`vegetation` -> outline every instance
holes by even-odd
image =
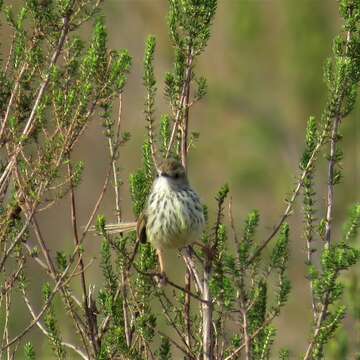
[[[178,252],[186,267],[184,283],[180,285],[169,278],[167,286],[159,287],[156,281],[157,259],[151,244],[139,244],[134,233],[114,235],[105,230],[106,218],[98,212],[106,190],[113,184],[117,222],[123,221],[119,191],[122,185],[119,154],[131,136],[122,129],[122,101],[133,59],[126,50],[108,50],[107,31],[100,14],[100,1],[88,0],[26,1],[16,10],[0,1],[1,17],[13,30],[9,54],[2,52],[0,76],[0,241],[2,358],[22,357],[36,360],[37,349],[33,334],[36,326],[46,338],[55,358],[112,359],[226,359],[290,359],[293,355],[304,359],[343,358],[360,358],[360,342],[348,343],[342,323],[347,312],[360,327],[360,313],[357,299],[360,281],[354,270],[349,278],[344,275],[359,262],[360,252],[355,243],[360,223],[360,204],[353,205],[340,238],[334,230],[334,214],[336,187],[344,177],[341,166],[343,158],[341,128],[342,122],[354,109],[360,77],[360,1],[342,0],[338,4],[344,27],[334,41],[332,55],[326,63],[324,74],[328,94],[322,115],[309,117],[305,137],[304,151],[299,161],[299,174],[281,217],[265,239],[259,239],[260,213],[256,210],[250,211],[239,231],[238,221],[234,218],[228,184],[221,187],[215,197],[215,218],[210,217],[206,206],[207,227],[198,243]],[[156,39],[150,35],[145,44],[143,83],[145,88],[144,115],[146,133],[142,149],[143,167],[128,176],[134,216],[138,216],[143,208],[159,161],[171,155],[179,158],[187,169],[189,152],[193,150],[199,134],[190,132],[190,109],[207,94],[207,81],[197,70],[196,65],[209,41],[217,6],[216,0],[169,0],[168,28],[174,52],[172,69],[165,75],[165,99],[169,105],[168,112],[158,119],[156,113],[158,83],[154,71]],[[289,243],[295,235],[288,222],[297,200],[303,199],[304,237],[306,241],[306,260],[312,315],[307,345],[301,354],[292,354],[292,349],[275,350],[276,328],[273,321],[281,316],[292,287],[292,281],[289,275]],[[89,124],[95,118],[101,118],[108,149],[108,168],[101,191],[96,198],[84,226],[80,223],[77,191],[83,181],[84,161],[74,161],[74,151],[86,134]],[[71,249],[65,241],[58,250],[49,248],[51,234],[45,234],[37,217],[60,201],[67,201],[73,231]],[[97,233],[101,239],[99,270],[104,278],[100,289],[94,288],[86,260],[89,231],[95,222]],[[320,173],[319,158],[327,157],[327,182],[325,208],[316,199],[316,180]],[[35,307],[30,288],[40,280],[32,275],[33,265],[43,270],[41,307]],[[12,328],[9,323],[19,310],[25,308],[29,317],[21,319],[20,328]],[[90,40],[81,40],[81,28],[95,19]],[[64,327],[71,322],[71,336],[66,335]]]

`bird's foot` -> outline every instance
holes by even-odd
[[[158,287],[160,288],[164,286],[168,283],[168,279],[165,272],[160,272],[154,276],[154,278],[156,282]]]

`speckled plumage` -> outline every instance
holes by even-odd
[[[198,196],[188,182],[185,170],[179,161],[171,159],[167,159],[161,164],[159,175],[154,181],[151,192],[144,210],[135,223],[133,222],[114,224],[107,224],[105,228],[109,233],[114,234],[126,231],[131,231],[136,229],[139,242],[149,241],[157,250],[161,273],[164,274],[164,263],[163,250],[170,248],[181,248],[192,243],[198,239],[203,229],[205,223],[203,209]]]
[[[180,163],[174,160],[166,160],[162,165],[160,169],[160,175],[154,182],[147,204],[144,214],[146,226],[146,237],[156,249],[176,248],[180,248],[190,244],[198,239],[204,226],[204,220],[203,209],[198,196],[188,183],[184,169]]]

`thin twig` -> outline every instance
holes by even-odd
[[[121,277],[122,286],[121,287],[122,291],[123,305],[124,327],[127,346],[130,348],[131,346],[132,339],[132,335],[131,326],[129,318],[129,307],[127,289],[127,275],[126,270],[122,270]]]
[[[181,346],[175,341],[170,337],[162,332],[163,331],[158,330],[158,333],[162,336],[168,339],[172,344],[186,355],[189,359],[193,360],[197,359],[194,356]]]
[[[314,249],[312,244],[313,242],[313,211],[311,202],[312,200],[312,196],[311,192],[313,187],[310,185],[309,189],[305,189],[304,200],[305,202],[307,197],[309,203],[305,203],[304,205],[305,227],[306,249],[307,262],[307,266],[312,267],[313,265],[313,257]],[[316,318],[317,310],[315,298],[313,280],[310,276],[309,281],[311,303],[312,311],[314,320]],[[312,184],[312,176],[310,172],[308,178],[309,183]]]
[[[82,235],[79,241],[81,245],[83,241],[90,228],[94,218],[99,208],[105,193],[107,189],[111,172],[111,166],[110,166],[106,174],[104,183],[102,189],[100,193],[93,209],[89,217],[88,221],[83,230]]]
[[[6,250],[0,262],[0,271],[2,271],[4,265],[6,260],[13,250],[21,240],[22,239],[32,220],[35,210],[34,206],[30,211],[30,213],[25,222],[19,233],[17,235],[15,239],[10,246]]]
[[[70,261],[68,265],[66,268],[62,273],[55,285],[55,286],[50,294],[48,299],[45,304],[40,311],[33,319],[27,327],[11,340],[4,345],[1,350],[3,351],[18,341],[30,331],[33,327],[41,318],[50,305],[54,297],[58,291],[62,284],[63,286],[64,284],[64,280],[66,277],[71,268],[71,263]],[[70,275],[67,281],[71,280],[71,276]]]
[[[183,343],[191,354],[192,354],[192,352],[187,341],[187,340],[182,333],[174,320],[170,315],[169,312],[169,307],[171,308],[175,307],[174,306],[166,295],[164,291],[161,297],[160,295],[159,300],[164,312],[164,314],[169,323],[175,331]],[[168,306],[167,307],[162,298],[166,300]]]
[[[187,346],[190,350],[191,346],[191,315],[190,317],[191,311],[191,298],[189,294],[187,293],[191,291],[191,276],[190,272],[188,268],[186,268],[185,273],[185,291],[186,289],[184,305],[185,331],[185,338]]]
[[[151,110],[148,108],[149,109],[145,112],[149,115],[146,116],[148,135],[148,136],[150,147],[151,154],[154,166],[158,170],[157,158],[156,157],[157,151],[155,145],[154,137],[153,124],[154,120],[151,116]],[[150,95],[148,92],[147,96],[147,100],[146,102],[150,107]]]
[[[82,253],[79,253],[80,280],[83,296],[83,303],[87,324],[87,328],[95,356],[97,356],[100,349],[100,345],[98,342],[96,337],[97,331],[96,315],[92,311],[90,307],[90,302],[88,302],[88,298],[86,281],[85,277],[84,264],[83,260]],[[77,226],[77,220],[74,185],[73,182],[71,160],[69,155],[68,162],[68,173],[70,181],[70,197],[71,219],[72,226],[74,238],[74,243],[76,247],[80,245]]]
[[[198,292],[201,294],[203,293],[203,288],[202,281],[200,277],[196,268],[196,266],[191,256],[191,251],[189,247],[186,247],[184,253],[182,253],[183,258],[186,265],[193,277],[195,281],[195,283],[197,287]]]
[[[57,271],[54,263],[50,255],[49,250],[47,247],[39,226],[36,220],[35,215],[32,220],[34,232],[39,244],[46,262],[47,268],[50,273],[55,281],[57,280],[59,275]],[[74,310],[71,300],[69,289],[68,289],[60,284],[60,290],[67,305],[70,311],[71,316],[79,331],[85,335],[86,335],[86,326],[83,321],[79,314]],[[80,244],[77,244],[75,248],[76,249],[73,254],[71,261],[69,261],[69,266],[73,263],[78,253],[80,248]],[[79,257],[79,262],[81,260]]]
[[[205,265],[204,270],[203,283],[202,290],[203,288],[202,294],[203,300],[207,303],[202,303],[202,319],[203,347],[203,360],[213,360],[213,332],[212,328],[213,308],[211,301],[210,284],[212,265],[212,260],[207,256]]]
[[[335,118],[334,122],[330,140],[330,155],[328,167],[328,179],[327,210],[326,216],[325,237],[325,241],[328,248],[330,246],[331,236],[331,230],[333,217],[334,199],[334,188],[335,166],[337,161],[336,156],[336,150],[338,138],[338,131],[341,120],[341,116],[339,115]]]
[[[65,16],[63,20],[63,25],[61,33],[56,47],[49,64],[47,74],[45,78],[40,87],[33,106],[30,114],[25,126],[20,137],[19,136],[20,140],[16,147],[12,156],[2,174],[0,178],[0,194],[7,179],[11,172],[11,169],[15,166],[17,157],[19,154],[24,141],[29,135],[33,129],[35,125],[35,119],[38,107],[42,99],[50,80],[51,69],[56,63],[64,45],[67,36],[69,31],[69,16]]]
[[[49,253],[39,227],[34,216],[31,220],[34,228],[36,237],[40,245],[41,249],[47,263],[42,262],[37,256],[35,259],[41,266],[45,268],[48,274],[50,274],[55,282],[58,278],[58,274]],[[61,286],[60,290],[65,300],[70,311],[70,313],[78,330],[81,335],[85,347],[86,349],[86,343],[84,335],[84,325],[81,318],[73,308],[71,298],[74,299],[77,304],[80,304],[74,295],[69,293],[68,288]],[[35,209],[37,205],[37,200],[32,204],[27,201],[19,173],[15,167],[15,173],[17,182],[19,186],[19,189],[22,193],[21,197],[25,198],[24,199],[24,212],[27,218],[30,219],[30,214],[31,214],[29,209],[33,208]],[[44,183],[40,184],[38,192],[38,199],[42,191],[47,185],[47,181]],[[31,248],[25,243],[25,246],[31,254],[33,253]],[[75,258],[73,254],[72,263]]]
[[[115,140],[113,140],[110,135],[108,138],[109,148],[110,155],[112,159],[112,165],[114,186],[115,196],[115,205],[117,221],[119,223],[121,223],[122,218],[121,214],[119,181],[117,167],[116,163],[118,152],[118,150],[115,155],[115,151],[114,142],[119,145],[120,133],[121,129],[122,107],[122,95],[120,92],[119,97],[119,104],[117,121],[116,126]],[[131,333],[129,317],[129,308],[127,298],[127,282],[128,272],[131,266],[131,264],[135,256],[136,252],[134,250],[133,256],[130,260],[130,264],[128,269],[122,267],[121,274],[121,287],[123,299],[123,306],[124,326],[126,342],[129,349],[131,345]],[[135,248],[137,251],[137,246],[135,243]],[[110,318],[108,317],[107,323]]]
[[[330,296],[330,292],[328,291],[325,295],[325,297],[323,305],[317,320],[313,336],[311,341],[308,347],[305,355],[303,359],[304,360],[309,360],[311,359],[313,347],[315,346],[316,341],[321,329],[321,326],[326,317],[329,304]]]
[[[24,243],[24,247],[25,247],[29,254],[40,267],[44,269],[49,276],[54,280],[56,280],[44,261],[41,260],[37,253],[37,249],[34,245],[30,245],[30,240],[26,240],[28,241]],[[82,304],[77,297],[73,294],[70,295],[73,301],[81,308]]]
[[[207,304],[208,303],[207,300],[204,299],[195,294],[186,288],[182,287],[181,286],[176,284],[169,280],[167,280],[167,283],[171,286],[181,291],[185,294],[190,295],[188,296],[192,297],[197,300],[201,303],[203,304]]]
[[[295,202],[306,177],[311,170],[319,152],[326,139],[328,131],[328,127],[326,125],[320,137],[318,142],[313,150],[306,166],[302,172],[294,189],[291,198],[288,202],[288,204],[280,220],[268,237],[265,240],[255,251],[249,259],[248,262],[250,263],[261,254],[261,253],[278,232],[287,218],[288,218],[292,211]]]
[[[13,52],[15,39],[16,37],[16,32],[14,31],[11,41],[11,43],[8,56],[7,57],[6,63],[4,69],[5,75],[7,72],[9,67]],[[0,137],[1,139],[1,135]]]
[[[247,312],[244,308],[242,312],[243,322],[243,331],[245,347],[245,359],[247,360],[251,360],[251,339],[250,339],[248,331],[249,331],[248,326],[249,325],[248,322]]]
[[[180,98],[180,103],[176,114],[172,131],[166,153],[165,158],[168,158],[172,147],[175,140],[175,138],[180,122],[184,104],[186,100],[186,91],[187,87],[191,80],[191,71],[193,59],[193,55],[191,51],[187,60],[187,66],[186,70],[185,79],[182,90]]]
[[[23,269],[25,262],[26,261],[22,260],[17,270],[11,274],[10,274],[6,280],[4,280],[3,285],[4,286],[0,287],[0,307],[3,298],[6,294],[8,292],[13,288],[16,282],[19,278],[23,270]]]
[[[80,356],[85,360],[89,360],[90,359],[89,355],[85,355],[78,347],[70,343],[62,341],[61,344],[64,346],[69,348],[73,350]],[[29,299],[24,288],[22,288],[22,292],[24,300],[33,319],[37,318],[36,317],[35,311],[34,311]],[[50,337],[49,333],[45,328],[41,321],[37,321],[36,324],[39,328],[44,334],[45,336]]]
[[[207,303],[206,300],[203,299],[197,295],[188,290],[173,282],[168,279],[166,279],[166,284],[167,284],[183,292],[184,293],[189,295],[195,299],[202,303]],[[156,272],[150,273],[141,271],[134,263],[133,266],[137,272],[144,276],[146,276],[154,278],[161,278],[162,274],[160,273],[154,273]]]
[[[16,80],[15,81],[15,85],[11,93],[8,105],[3,119],[1,124],[0,133],[0,143],[2,142],[5,129],[7,121],[9,117],[10,111],[20,85],[20,81],[28,66],[27,62],[22,67]]]
[[[233,238],[235,244],[239,249],[240,244],[237,233],[234,220],[232,208],[232,197],[230,197],[228,210],[229,214],[230,224],[232,230]]]
[[[121,210],[120,203],[119,186],[118,173],[116,164],[117,152],[115,155],[114,142],[110,135],[108,138],[108,140],[110,156],[112,160],[112,164],[113,176],[115,196],[115,203],[117,222],[121,224]],[[119,106],[117,122],[116,127],[116,131],[115,144],[119,143],[120,131],[121,122],[122,104],[122,96],[123,95],[119,94]]]
[[[258,328],[249,336],[249,340],[251,341],[252,340],[268,325],[272,322],[276,315],[276,313],[274,313],[265,320],[262,325]],[[227,356],[224,360],[231,360],[235,357],[239,355],[239,354],[245,347],[246,346],[244,341],[244,343],[234,350],[231,354]]]
[[[327,208],[325,232],[325,246],[329,249],[331,240],[331,229],[333,217],[335,174],[335,166],[337,161],[336,156],[337,149],[336,147],[338,139],[338,131],[342,119],[341,112],[341,104],[344,98],[344,88],[342,92],[339,96],[340,100],[337,109],[337,115],[334,119],[333,124],[330,141],[330,155],[328,167],[328,181]],[[326,291],[322,305],[322,309],[318,315],[316,324],[313,335],[303,360],[307,360],[311,359],[313,347],[314,347],[321,329],[322,325],[328,314],[328,308],[330,304],[331,286]],[[351,32],[348,30],[346,40],[345,55],[347,55],[349,46],[351,39]],[[343,86],[346,87],[346,78]],[[337,271],[334,276],[336,279]]]
[[[186,82],[185,80],[186,85],[184,97],[184,115],[182,124],[181,129],[181,157],[183,166],[187,171],[187,157],[188,139],[189,117],[189,108],[190,86],[191,82],[192,70],[191,64],[189,61],[188,70],[186,76]],[[190,60],[192,52],[191,45],[189,45],[188,58]]]
[[[4,326],[2,343],[3,345],[9,342],[9,324],[10,312],[11,296],[9,292],[8,291],[5,295],[5,321]],[[10,348],[7,348],[7,359],[10,360]],[[0,355],[2,352],[1,350]]]

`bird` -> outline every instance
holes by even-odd
[[[179,160],[171,158],[165,160],[158,166],[158,175],[154,180],[143,210],[136,222],[109,224],[104,227],[108,232],[114,234],[134,230],[136,229],[137,239],[142,243],[149,242],[156,250],[159,262],[161,276],[166,277],[165,272],[165,265],[164,252],[168,249],[181,249],[197,241],[202,233],[205,223],[203,206],[198,195],[189,183],[185,168]]]

